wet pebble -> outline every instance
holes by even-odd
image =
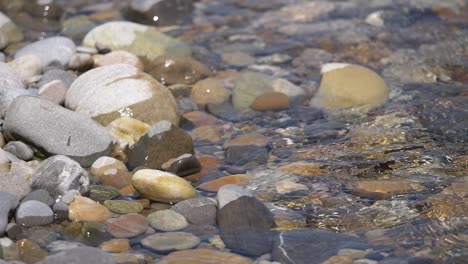
[[[232,146],[227,148],[225,152],[225,162],[231,165],[242,166],[246,168],[254,168],[267,163],[269,156],[268,152],[266,148],[254,145],[244,145],[240,146]]]
[[[195,83],[192,87],[190,97],[193,102],[198,105],[215,104],[220,104],[226,101],[229,96],[229,92],[223,85],[219,80],[212,78],[206,78]]]
[[[132,214],[127,214],[111,220],[107,227],[107,231],[115,237],[118,238],[129,238],[138,236],[144,233],[148,229],[149,225],[147,219],[143,216],[139,214],[131,213]]]
[[[332,110],[355,107],[360,107],[365,111],[372,109],[385,103],[389,95],[389,88],[383,79],[376,73],[366,68],[361,66],[342,63],[332,63],[323,65],[321,71],[322,77],[319,89],[313,100],[311,101],[311,105],[328,110]],[[346,83],[346,86],[342,86],[341,83]],[[365,87],[361,83],[366,83]]]
[[[183,57],[166,54],[158,57],[150,63],[147,68],[147,72],[160,82],[165,85],[182,84],[193,84],[202,79],[210,75],[211,71],[204,65],[197,61],[191,57]]]
[[[197,186],[198,189],[205,191],[212,192],[216,192],[222,187],[229,184],[246,185],[249,181],[250,180],[247,176],[243,175],[232,175],[228,176],[225,176],[211,181],[205,182]]]
[[[99,247],[101,249],[105,251],[115,253],[119,253],[127,251],[130,249],[130,244],[128,239],[113,239],[102,243]]]
[[[177,202],[196,197],[197,193],[190,183],[183,179],[173,174],[157,170],[153,170],[143,169],[145,170],[140,170],[135,173],[132,179],[133,186],[140,192],[143,197],[156,201],[163,202]]]
[[[147,216],[147,219],[151,226],[156,229],[162,231],[178,231],[184,229],[189,225],[185,217],[181,214],[173,210],[161,210],[156,212],[152,213]]]
[[[169,263],[185,263],[188,261],[195,261],[200,264],[220,263],[229,264],[250,264],[254,262],[250,259],[240,255],[228,252],[224,252],[211,249],[206,249],[201,248],[197,249],[185,250],[173,252],[166,256],[162,258],[162,261],[165,261]]]
[[[46,258],[49,254],[36,243],[28,239],[21,239],[16,242],[19,252],[20,252],[20,256],[19,260],[20,260],[26,263],[38,263],[42,260]]]
[[[235,86],[233,90],[232,98],[232,102],[235,108],[240,109],[247,109],[254,101],[257,97],[265,93],[272,92],[273,89],[270,78],[264,74],[252,72],[248,72],[242,74],[237,81]]]
[[[271,252],[271,248],[274,234],[271,230],[274,226],[273,216],[263,203],[254,197],[242,196],[241,197],[223,206],[218,212],[218,216],[217,220],[219,225],[221,237],[227,247],[244,254],[256,256]]]
[[[41,202],[49,206],[52,206],[55,202],[55,201],[50,195],[48,191],[44,189],[39,189],[34,191],[33,191],[27,195],[27,196],[22,199],[22,202],[27,202],[25,201],[33,200]]]
[[[103,222],[111,217],[112,213],[104,206],[90,199],[85,197],[77,196],[74,200],[69,206],[69,219],[72,221],[90,221]]]
[[[250,106],[251,109],[258,111],[271,111],[287,109],[289,106],[289,98],[286,94],[279,92],[268,92],[270,93],[265,93],[256,97]]]
[[[68,220],[69,211],[68,206],[66,203],[60,201],[53,204],[52,209],[54,213],[54,217],[56,222],[61,222],[67,220]]]
[[[118,200],[107,200],[102,204],[105,206],[111,211],[115,213],[123,214],[134,213],[140,213],[143,209],[143,207],[141,203],[132,201]]]
[[[184,216],[189,223],[196,225],[216,225],[216,214],[217,210],[216,206],[217,204],[215,200],[211,198],[204,198],[194,198],[183,201],[178,203],[174,205],[171,209],[179,213]]]
[[[193,155],[189,154],[184,154],[174,159],[169,161],[162,165],[163,169],[167,171],[182,177],[190,175],[201,171],[201,165],[197,158]]]
[[[224,206],[232,201],[234,201],[243,196],[246,196],[253,197],[253,194],[244,187],[234,184],[228,184],[219,188],[216,198],[218,202],[218,206],[220,211]]]
[[[167,121],[160,121],[149,129],[147,133],[140,139],[140,141],[130,148],[128,152],[128,165],[132,168],[140,166],[145,166],[154,169],[160,169],[163,163],[173,158],[176,158],[187,153],[192,153],[194,148],[191,136],[183,130]]]
[[[142,239],[141,244],[145,247],[154,250],[158,252],[169,252],[173,251],[190,249],[194,248],[200,244],[200,239],[196,236],[189,233],[181,232],[168,232],[166,233],[160,233],[154,234]]]
[[[119,192],[120,191],[115,188],[110,186],[100,185],[92,185],[94,186],[90,186],[89,197],[90,198],[95,201],[100,201],[111,200],[116,198],[121,195],[120,194]]]
[[[91,166],[90,171],[92,175],[96,177],[98,181],[105,185],[111,186],[120,189],[125,187],[131,185],[131,176],[127,168],[123,162],[114,158],[106,156],[104,156],[97,159]]]

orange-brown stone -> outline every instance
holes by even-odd
[[[289,106],[289,98],[286,94],[279,92],[270,92],[261,95],[255,98],[255,99],[250,106],[253,110],[260,111],[265,111],[276,110],[287,109]]]
[[[221,178],[201,184],[197,187],[200,189],[206,191],[212,192],[216,192],[223,186],[229,184],[235,184],[244,186],[248,183],[250,179],[246,176],[242,175],[231,175],[229,176],[221,177]]]
[[[220,263],[227,264],[252,264],[253,262],[251,259],[235,254],[227,252],[223,252],[211,249],[193,249],[191,250],[187,250],[177,251],[170,254],[163,258],[161,263],[168,264],[216,264]]]

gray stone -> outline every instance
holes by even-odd
[[[271,229],[275,226],[273,216],[263,203],[254,197],[243,196],[225,205],[222,209],[218,211],[218,222],[220,230],[220,236],[228,248],[245,255],[259,256],[271,252],[274,233]]]
[[[36,169],[32,177],[31,187],[34,189],[44,189],[48,191],[52,197],[56,197],[59,195],[63,195],[69,191],[73,190],[77,190],[81,193],[86,193],[89,189],[89,176],[86,170],[81,167],[78,163],[65,156],[57,155],[58,156],[53,156],[43,161]]]
[[[240,109],[245,109],[249,107],[255,99],[257,97],[262,94],[275,91],[271,83],[271,79],[267,76],[263,74],[252,72],[246,72],[241,75],[237,81],[233,90],[232,97],[232,102],[235,108]]]
[[[69,210],[67,204],[63,202],[58,202],[54,204],[52,208],[54,212],[56,221],[63,221],[68,219]]]
[[[226,149],[225,154],[225,162],[232,165],[243,166],[247,168],[255,168],[262,164],[266,164],[269,158],[269,154],[266,148],[253,145],[245,145],[243,146],[231,146]]]
[[[9,238],[14,240],[18,240],[20,235],[22,234],[23,230],[23,228],[19,225],[15,223],[8,223],[8,224],[5,230],[6,233]]]
[[[185,217],[190,224],[201,225],[216,225],[216,201],[211,198],[192,198],[180,202],[173,206],[171,209],[179,213]]]
[[[50,155],[65,155],[77,161],[84,166],[89,166],[100,156],[110,155],[112,144],[112,138],[108,133],[106,129],[85,115],[68,110],[53,103],[47,100],[34,97],[24,96],[16,98],[8,110],[5,117],[4,126],[5,133],[11,137],[32,145]]]
[[[232,184],[228,184],[219,188],[216,198],[218,202],[218,206],[220,210],[227,204],[232,201],[236,200],[242,196],[246,196],[253,197],[253,195],[250,191],[243,187],[238,185]]]
[[[189,233],[181,232],[168,232],[166,233],[159,233],[151,235],[141,240],[141,244],[145,247],[159,252],[168,252],[172,251],[189,249],[194,248],[200,244],[200,238]]]
[[[173,210],[162,210],[151,213],[146,217],[150,225],[154,228],[161,231],[176,231],[184,229],[189,225],[187,221],[183,215]]]
[[[114,264],[116,263],[112,255],[99,249],[91,247],[84,246],[62,251],[56,254],[48,256],[43,260],[36,264],[61,264],[65,263],[70,264],[95,263],[104,264]]]
[[[319,230],[305,229],[303,230],[284,231],[279,234],[274,243],[272,254],[273,260],[288,264],[306,264],[310,263],[310,260],[314,260],[314,263],[320,263],[337,254],[340,249],[348,248],[357,249],[366,249],[371,247],[370,245],[362,241],[356,237],[344,234],[339,234],[332,231],[324,230]]]
[[[13,154],[20,159],[27,161],[33,159],[34,154],[32,149],[27,145],[24,143],[20,141],[9,141],[3,148],[4,150]]]
[[[62,81],[66,88],[68,89],[77,77],[75,74],[68,71],[66,71],[59,69],[52,69],[47,71],[42,75],[41,79],[38,84],[38,87],[44,86],[46,84],[56,80]]]
[[[3,192],[7,192],[15,195],[19,200],[26,196],[31,190],[30,183],[31,182],[30,175],[19,175],[12,173],[2,173],[4,174],[0,174],[0,191]]]
[[[17,206],[19,202],[17,198],[13,194],[5,192],[1,191],[3,192],[0,192],[0,235],[3,235],[7,226],[8,222],[9,213],[10,211],[15,209]]]
[[[25,197],[23,198],[22,202],[24,202],[32,200],[39,201],[49,206],[51,206],[53,205],[55,201],[54,200],[50,195],[48,191],[44,189],[39,189],[30,193]]]
[[[76,50],[76,46],[71,39],[64,37],[50,37],[30,44],[17,51],[14,58],[18,58],[25,55],[32,54],[38,56],[41,60],[43,66],[47,66],[53,62],[58,62],[62,65],[66,65],[70,59],[72,55],[74,55]]]
[[[191,136],[183,130],[167,121],[160,121],[150,128],[148,132],[134,145],[128,150],[128,165],[132,168],[140,166],[145,166],[152,169],[160,169],[163,163],[173,158],[176,158],[185,153],[192,153],[194,148]]]
[[[17,209],[15,217],[18,224],[24,227],[29,227],[42,225],[46,225],[52,223],[54,219],[54,214],[51,208],[47,205],[43,203],[38,201],[31,200],[21,203]]]

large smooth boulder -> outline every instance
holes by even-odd
[[[88,115],[104,126],[121,117],[126,116],[139,120],[152,125],[162,120],[166,120],[177,125],[179,122],[179,117],[177,103],[169,90],[149,75],[130,65],[124,64],[116,64],[101,67],[91,70],[77,78],[73,83],[67,93],[65,106],[73,110]]]

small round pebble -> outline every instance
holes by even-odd
[[[166,233],[159,233],[151,235],[141,240],[141,244],[145,247],[156,251],[163,252],[168,252],[172,251],[190,249],[194,248],[200,244],[200,239],[196,236],[189,233],[181,232],[168,232]]]
[[[171,210],[162,210],[150,214],[147,218],[151,226],[156,229],[163,231],[176,231],[181,230],[185,228],[189,225],[185,217],[181,214],[175,211]]]
[[[31,160],[34,156],[33,150],[29,146],[24,143],[20,141],[9,141],[3,148],[4,150],[13,154],[20,159],[27,161]]]
[[[47,205],[43,203],[38,201],[31,200],[20,204],[21,205],[17,208],[16,215],[16,220],[18,224],[24,227],[30,227],[34,226],[47,225],[53,222],[54,218],[54,214],[51,208]]]

